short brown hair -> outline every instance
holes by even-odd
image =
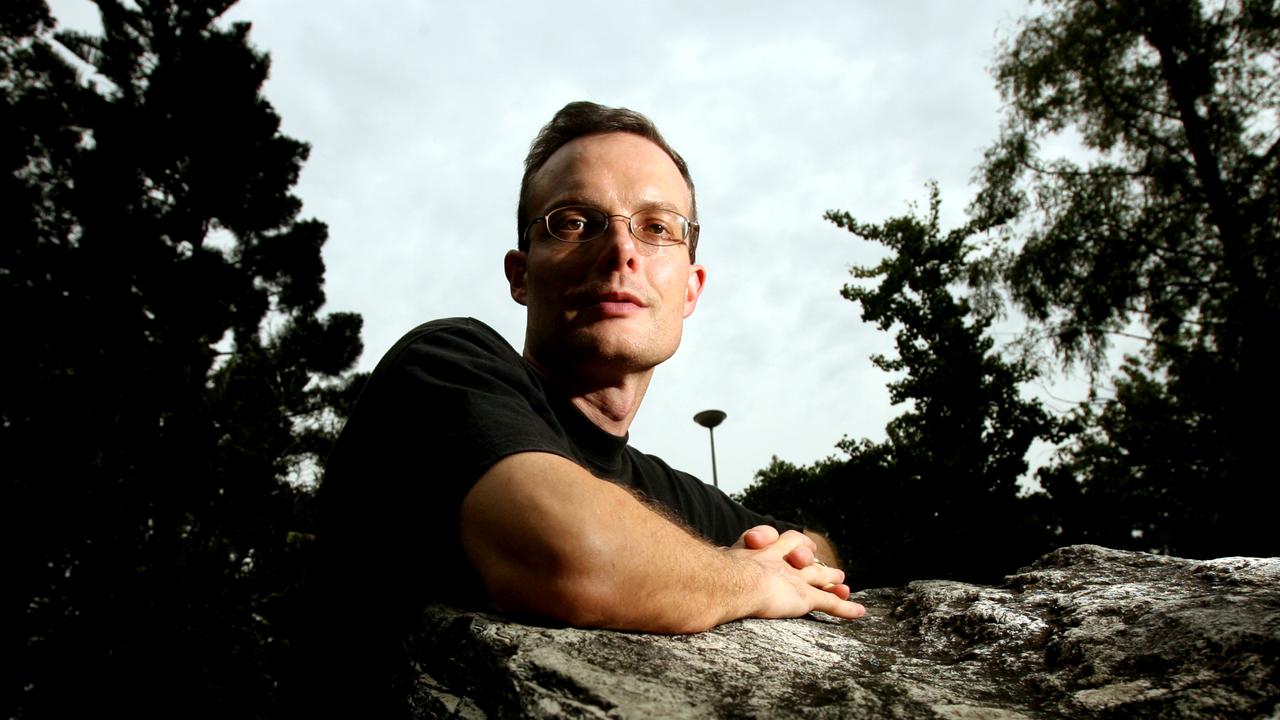
[[[517,213],[518,250],[528,252],[528,242],[524,232],[530,219],[528,203],[532,178],[557,150],[573,140],[590,135],[612,132],[622,132],[634,134],[649,140],[660,148],[671,158],[688,186],[691,201],[690,212],[692,221],[697,222],[696,198],[693,183],[686,162],[664,139],[652,121],[642,114],[625,108],[613,108],[586,101],[575,101],[566,105],[542,128],[534,139],[525,160]],[[696,233],[691,235],[687,242],[690,260],[694,259],[698,237]]]

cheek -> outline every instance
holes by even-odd
[[[589,271],[592,264],[592,258],[586,251],[590,249],[590,244],[576,245],[559,243],[555,245],[543,245],[540,252],[530,255],[529,270],[530,285],[536,283],[543,288],[554,288],[572,285],[575,278],[583,278]]]
[[[527,274],[527,282],[530,294],[535,294],[543,296],[555,293],[567,274],[566,264],[562,258],[546,255],[537,258],[537,262],[531,262]]]
[[[653,287],[659,292],[666,303],[683,302],[688,280],[688,271],[678,266],[672,265],[665,265],[658,267],[654,267],[650,273],[650,281]]]

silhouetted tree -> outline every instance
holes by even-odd
[[[291,193],[308,148],[279,132],[279,118],[261,94],[268,58],[248,45],[248,24],[218,25],[230,0],[98,0],[104,34],[57,33],[43,0],[13,0],[0,9],[0,90],[3,94],[3,248],[0,257],[0,303],[6,308],[8,349],[0,357],[0,442],[5,454],[4,526],[13,561],[6,579],[6,655],[17,671],[4,678],[9,715],[50,717],[92,714],[251,717],[268,713],[288,635],[289,589],[299,580],[307,538],[306,494],[286,481],[317,467],[354,388],[346,373],[360,353],[360,317],[350,314],[316,315],[322,305],[324,224],[298,218],[301,202]],[[92,67],[90,82],[79,79],[67,53]]]
[[[1277,483],[1267,455],[1280,399],[1280,376],[1275,371],[1280,323],[1277,229],[1280,218],[1280,87],[1276,64],[1280,49],[1280,10],[1275,3],[1234,0],[1206,5],[1196,0],[1054,0],[1041,15],[1026,19],[996,60],[995,75],[1006,102],[1005,126],[982,166],[982,190],[972,209],[978,218],[1022,218],[1007,227],[1008,248],[1002,275],[1015,300],[1066,363],[1083,360],[1098,370],[1112,335],[1145,328],[1145,348],[1123,364],[1112,397],[1101,397],[1076,418],[1085,429],[1043,481],[1063,511],[1064,537],[1157,549],[1190,556],[1280,553],[1280,537],[1269,528]],[[1084,146],[1073,157],[1058,157],[1044,149],[1064,137]]]
[[[895,334],[896,357],[873,356],[875,366],[903,377],[888,384],[892,401],[909,407],[888,424],[886,442],[842,440],[847,461],[827,460],[807,469],[776,462],[758,475],[744,499],[766,511],[815,520],[838,542],[855,583],[889,584],[922,577],[991,579],[1046,550],[1050,540],[1019,496],[1017,479],[1027,471],[1025,456],[1035,438],[1054,438],[1058,426],[1037,401],[1022,398],[1019,387],[1035,375],[1024,359],[1005,360],[986,333],[999,308],[996,299],[961,295],[984,265],[968,260],[975,247],[970,239],[988,228],[975,222],[942,235],[938,221],[939,194],[933,186],[927,217],[903,216],[878,225],[858,223],[848,213],[829,212],[827,218],[856,235],[885,246],[892,252],[876,266],[852,268],[855,278],[880,281],[873,287],[847,284],[842,295],[861,305],[863,319]],[[788,496],[796,482],[816,489],[791,495],[792,507],[775,507],[777,498]]]

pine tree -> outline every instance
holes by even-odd
[[[6,617],[22,619],[7,640],[21,672],[5,682],[16,716],[66,716],[88,707],[137,715],[255,716],[269,708],[287,639],[288,591],[304,567],[307,493],[287,481],[317,466],[355,388],[348,371],[360,354],[360,317],[345,312],[321,316],[325,224],[299,217],[301,202],[290,193],[308,153],[305,144],[279,133],[279,118],[260,92],[268,71],[267,57],[248,43],[249,25],[219,23],[230,1],[99,1],[104,34],[56,33],[44,2],[22,0],[1,9],[5,115],[5,248],[0,260],[0,300],[15,315],[3,368],[3,444],[8,472],[5,522],[11,547],[23,547]],[[78,77],[68,53],[92,67],[90,80]]]

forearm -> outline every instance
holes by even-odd
[[[505,610],[554,618],[573,625],[671,632],[695,632],[750,613],[760,580],[752,563],[712,546],[662,517],[615,484],[602,481],[561,457],[543,454],[524,454],[507,458],[493,467],[467,496],[462,509],[462,539],[469,559],[479,572],[495,602]]]
[[[491,598],[504,610],[555,619],[571,625],[664,632],[697,632],[740,617],[794,618],[815,610],[846,618],[860,617],[864,609],[849,601],[842,571],[812,562],[815,544],[799,532],[781,533],[768,526],[755,527],[731,548],[716,548],[655,512],[622,488],[597,478],[566,459],[544,453],[526,453],[505,458],[484,474],[464,500],[461,511],[461,537],[467,558],[480,575]]]

